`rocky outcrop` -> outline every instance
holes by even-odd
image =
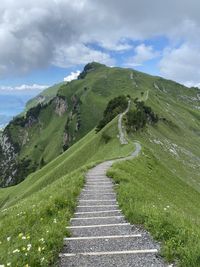
[[[67,103],[66,99],[63,98],[59,96],[57,96],[53,101],[53,102],[55,105],[55,113],[60,116],[64,115],[66,113],[67,109]]]
[[[4,133],[0,141],[0,182],[0,186],[4,187],[10,185],[14,184],[14,178],[17,171],[16,163],[16,159],[17,153],[14,146],[10,140],[7,134]]]

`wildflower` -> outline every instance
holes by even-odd
[[[11,238],[12,237],[7,237],[7,241],[9,242]]]
[[[7,262],[7,266],[11,266],[11,265],[10,261],[8,264]]]
[[[57,223],[57,220],[55,219],[54,218],[53,223]]]
[[[21,238],[23,235],[23,233],[21,233],[17,236]]]
[[[168,208],[164,208],[164,211],[168,210],[166,209]]]
[[[42,247],[42,250],[45,250],[45,247]]]
[[[45,242],[44,238],[41,238],[39,241],[43,243]]]
[[[45,231],[48,233],[49,233],[49,230]]]
[[[26,238],[26,236],[22,236],[22,239],[25,240]]]
[[[44,258],[45,257],[41,258],[41,262],[42,262],[46,259]]]
[[[30,244],[28,244],[27,247],[27,251],[29,251],[31,249],[32,245]]]
[[[25,266],[26,267],[30,267],[27,263]]]
[[[19,253],[21,251],[19,249],[15,249],[14,251],[13,249],[13,253]]]
[[[169,204],[167,207],[168,208],[170,208]]]
[[[38,247],[38,252],[41,252],[41,247]]]
[[[22,251],[25,251],[27,249],[24,247],[22,247]]]

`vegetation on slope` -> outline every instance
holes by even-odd
[[[129,69],[114,68],[110,68],[94,62],[87,65],[78,79],[66,84],[61,85],[57,92],[57,96],[47,103],[43,105],[37,119],[30,117],[25,126],[10,124],[9,129],[11,139],[7,142],[12,145],[18,143],[17,157],[14,153],[14,163],[15,167],[11,168],[13,161],[1,167],[0,163],[0,185],[10,185],[20,181],[24,178],[18,171],[21,162],[29,163],[28,172],[29,172],[46,164],[62,153],[79,140],[95,127],[97,123],[102,117],[108,101],[120,95],[129,95],[133,99],[138,98],[144,101],[148,104],[160,118],[164,117],[171,125],[176,125],[179,120],[184,123],[185,117],[191,119],[199,114],[198,106],[199,96],[199,92],[196,88],[189,89],[177,83]],[[7,168],[7,175],[3,175],[3,171]],[[152,98],[157,99],[151,104]],[[6,177],[11,177],[10,181]],[[5,158],[9,158],[8,154]]]
[[[124,156],[132,151],[132,145],[120,146],[117,137],[117,123],[116,118],[96,135],[94,130],[85,135],[88,131],[94,127],[101,117],[108,101],[117,96],[129,94],[133,100],[137,97],[145,102],[145,106],[151,107],[154,114],[158,115],[159,123],[140,128],[128,137],[139,140],[144,149],[139,158],[132,161],[120,163],[114,166],[110,173],[119,184],[118,193],[119,202],[128,219],[132,222],[143,224],[150,230],[155,237],[163,242],[163,254],[170,260],[178,259],[181,266],[199,266],[199,231],[197,225],[199,224],[200,164],[199,138],[200,134],[199,91],[195,88],[190,89],[174,82],[151,76],[128,69],[110,68],[95,63],[86,69],[86,73],[79,79],[61,87],[57,96],[60,102],[67,99],[67,110],[62,117],[55,113],[56,102],[52,102],[41,110],[37,123],[33,124],[28,130],[29,141],[24,145],[19,156],[26,159],[29,154],[32,162],[48,162],[63,151],[63,133],[73,139],[67,144],[70,148],[64,153],[38,171],[30,175],[19,185],[0,190],[0,204],[1,210],[8,209],[0,214],[0,259],[3,264],[13,261],[12,265],[17,266],[18,260],[23,265],[32,263],[35,255],[45,263],[37,263],[44,267],[55,258],[62,244],[62,238],[66,232],[64,228],[57,227],[57,221],[63,222],[65,214],[68,222],[76,203],[76,197],[80,191],[83,182],[85,169],[95,162],[119,156]],[[23,128],[11,127],[13,142],[18,139]],[[52,226],[50,246],[45,247],[40,245],[47,237],[48,231]],[[52,199],[53,212],[49,214],[48,200]],[[22,244],[30,237],[30,243],[26,243],[26,253]],[[36,203],[42,203],[37,206],[37,218],[34,210]],[[35,221],[38,217],[42,219],[40,224]],[[35,244],[31,248],[27,247],[28,244]],[[23,210],[27,213],[22,218]],[[56,223],[51,222],[56,218]],[[12,257],[7,257],[9,252]],[[56,199],[60,195],[62,199]]]
[[[157,115],[157,114],[154,113],[151,107],[144,105],[146,104],[142,101],[138,101],[137,99],[134,101],[135,105],[135,109],[130,109],[126,115],[126,123],[127,131],[129,132],[133,131],[134,132],[144,128],[147,124],[153,124],[157,123],[159,119]]]
[[[191,124],[193,124],[193,129],[198,129],[200,121],[196,118],[195,120],[185,122],[183,129],[182,121],[178,121],[176,125],[164,120],[159,121],[154,127],[150,126],[142,130],[129,135],[130,140],[139,140],[142,145],[143,150],[139,157],[131,161],[118,163],[114,165],[108,173],[119,185],[117,188],[118,199],[123,212],[130,223],[142,224],[158,240],[162,242],[162,254],[169,261],[176,261],[179,266],[195,267],[200,266],[200,232],[199,228],[200,218],[200,185],[199,181],[200,165],[200,158],[195,145],[200,141],[196,131],[190,132]],[[152,104],[154,99],[152,98]]]
[[[107,106],[105,110],[104,109],[103,117],[98,124],[96,128],[97,133],[99,131],[108,123],[119,114],[126,110],[126,109],[128,105],[128,101],[126,96],[122,95],[114,98],[109,101]]]
[[[84,183],[84,174],[86,170],[97,162],[116,157],[126,156],[134,149],[132,145],[124,146],[119,145],[117,134],[117,120],[115,119],[101,131],[97,135],[94,130],[56,159],[37,172],[31,175],[24,181],[18,185],[0,190],[0,264],[11,264],[10,266],[39,266],[47,266],[55,261],[62,246],[64,236],[69,236],[69,232],[65,231],[76,205],[76,199]],[[108,134],[111,138],[108,143],[104,141],[103,134]]]

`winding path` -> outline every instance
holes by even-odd
[[[125,219],[119,207],[116,199],[115,186],[112,180],[106,176],[107,170],[111,167],[114,162],[118,161],[131,159],[138,156],[141,150],[140,144],[136,142],[135,144],[136,150],[128,157],[104,162],[89,170],[86,176],[86,183],[80,196],[76,212],[71,220],[71,224],[69,228],[71,231],[72,237],[64,239],[64,247],[60,256],[60,261],[59,266],[62,267],[66,266],[71,267],[144,267],[148,267],[152,266],[157,267],[166,266],[162,260],[158,255],[159,247],[145,230],[134,225],[130,225]],[[125,112],[119,116],[118,124],[120,143],[125,144],[128,142],[125,137],[122,126],[122,120],[123,116],[129,109],[131,102]]]

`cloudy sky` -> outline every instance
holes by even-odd
[[[33,90],[42,89],[57,82],[74,78],[86,63],[96,61],[112,66],[131,67],[152,74],[159,75],[172,79],[190,86],[200,84],[200,18],[199,14],[200,6],[199,0],[170,0],[166,1],[158,0],[60,0],[36,0],[32,1],[22,0],[1,0],[0,11],[0,90]]]

